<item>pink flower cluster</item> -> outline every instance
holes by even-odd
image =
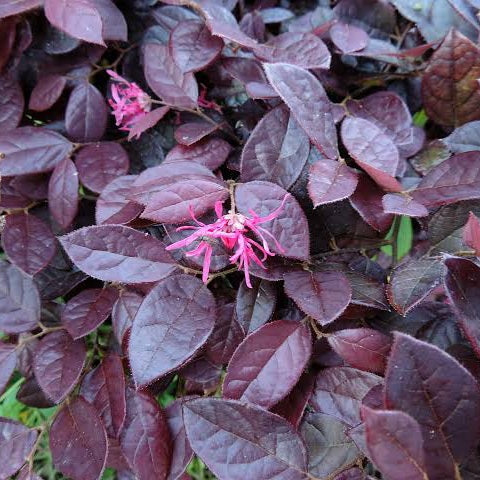
[[[146,93],[134,82],[129,82],[112,70],[107,70],[107,73],[113,78],[114,82],[111,87],[111,91],[112,99],[109,99],[109,103],[113,111],[116,121],[116,125],[120,127],[120,130],[126,131],[130,131],[132,127],[137,121],[151,111],[151,97]]]
[[[215,211],[218,218],[213,224],[205,224],[196,219],[191,206],[190,213],[197,226],[187,226],[179,227],[176,231],[189,230],[196,231],[184,239],[170,245],[165,249],[172,250],[187,247],[197,240],[201,240],[196,248],[187,252],[186,256],[204,255],[202,280],[206,283],[209,275],[212,253],[211,239],[220,239],[227,249],[234,251],[229,261],[233,264],[237,264],[239,269],[244,271],[246,284],[250,288],[252,287],[249,272],[252,261],[265,270],[263,262],[270,256],[276,255],[271,251],[265,236],[271,239],[280,253],[284,252],[283,248],[270,232],[259,225],[270,221],[277,217],[281,211],[288,196],[288,193],[284,198],[281,205],[267,216],[261,217],[250,209],[250,216],[237,213],[232,210],[224,215],[221,201],[215,204]],[[247,236],[248,233],[253,233],[260,239],[261,243]],[[256,253],[255,249],[262,254],[262,259]]]

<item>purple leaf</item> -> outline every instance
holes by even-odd
[[[45,200],[48,196],[48,182],[50,176],[46,173],[41,174],[24,175],[13,177],[12,186],[21,194],[34,200]]]
[[[126,332],[132,326],[134,318],[143,300],[142,296],[132,291],[126,290],[122,290],[117,301],[113,307],[112,314],[112,324],[114,333],[118,343],[122,345]]]
[[[327,337],[328,342],[332,349],[351,366],[358,369],[372,372],[382,374],[385,370],[387,358],[391,345],[391,341],[389,337],[375,330],[367,328],[357,328],[355,329],[347,329],[334,332]]]
[[[277,7],[271,8],[265,8],[259,11],[259,12],[265,24],[274,23],[280,23],[284,21],[288,20],[294,17],[294,13],[285,8]]]
[[[218,37],[212,36],[204,23],[197,20],[185,20],[178,23],[171,33],[169,45],[173,59],[183,72],[194,72],[202,70],[215,61],[220,54],[224,45],[223,40]]]
[[[31,93],[28,108],[31,110],[41,112],[49,109],[56,103],[62,94],[67,83],[67,77],[56,74],[48,74],[40,78]]]
[[[82,291],[77,295],[68,301],[62,313],[61,319],[62,323],[73,338],[76,339],[84,337],[93,331],[98,327],[107,319],[111,312],[114,304],[118,300],[119,293],[117,289],[112,287],[108,287],[101,289],[87,289]]]
[[[5,0],[0,6],[0,18],[8,17],[16,14],[25,12],[32,9],[39,7],[43,4],[42,0]]]
[[[40,299],[38,291],[31,278],[26,275],[14,266],[4,261],[0,261],[0,330],[6,333],[14,334],[19,333],[26,332],[35,328],[40,318]]]
[[[258,180],[264,180],[276,183],[283,188],[288,189],[296,181],[305,165],[310,149],[309,139],[290,114],[287,108],[280,106],[268,112],[256,126],[245,145],[242,152],[241,161],[241,177],[243,181]]]
[[[323,159],[310,166],[308,188],[309,195],[315,207],[324,204],[336,202],[350,197],[354,192],[358,183],[358,174],[344,163],[338,161],[327,159]]]
[[[480,415],[480,392],[478,384],[472,375],[453,358],[434,346],[400,333],[396,333],[394,342],[388,364],[385,382],[385,402],[387,408],[400,410],[412,416],[419,424],[423,435],[428,477],[433,480],[445,479],[445,475],[453,477],[458,467],[455,465],[467,459],[472,450],[478,443],[480,435],[480,423],[470,421]]]
[[[170,110],[170,107],[164,106],[155,109],[138,119],[129,131],[128,140],[132,140],[133,138],[138,139],[142,133],[156,125]]]
[[[480,219],[474,214],[470,211],[467,223],[465,225],[463,235],[463,240],[465,244],[472,248],[475,252],[475,256],[480,256]]]
[[[0,133],[0,151],[3,155],[0,165],[0,174],[3,176],[13,176],[45,172],[53,170],[57,164],[67,157],[74,146],[67,139],[55,132],[37,127],[21,127],[10,132]]]
[[[149,43],[144,46],[144,71],[147,82],[152,90],[165,102],[175,107],[192,108],[196,107],[198,92],[198,88],[196,80],[192,73],[188,73],[184,74],[176,64],[171,56],[167,47],[159,44]]]
[[[283,63],[265,64],[264,68],[270,84],[285,102],[300,125],[305,131],[314,145],[328,158],[334,159],[338,157],[337,138],[331,104],[321,83],[308,71],[296,66]]]
[[[387,295],[391,304],[399,314],[405,315],[425,298],[442,280],[443,266],[441,259],[433,257],[431,258],[426,257],[416,260],[412,260],[402,264],[393,271],[387,289]]]
[[[50,179],[48,187],[49,207],[51,215],[63,229],[67,229],[73,222],[78,212],[78,190],[79,186],[78,173],[74,163],[68,158],[66,158],[56,166]]]
[[[105,187],[111,182],[117,178],[127,173],[129,168],[129,158],[127,153],[123,147],[115,142],[99,142],[99,143],[85,146],[75,155],[75,164],[77,168],[79,177],[82,184],[92,191],[98,193],[102,192]]]
[[[178,127],[175,132],[175,138],[179,144],[187,146],[191,146],[217,130],[220,125],[208,122],[201,120],[203,121],[197,122],[192,122],[183,124]]]
[[[183,413],[187,436],[194,451],[217,477],[232,480],[240,480],[246,478],[255,478],[255,480],[270,480],[274,478],[281,480],[307,480],[305,448],[301,439],[288,422],[280,417],[255,406],[244,405],[236,401],[217,398],[202,398],[184,402]]]
[[[89,275],[100,280],[125,283],[141,283],[154,282],[166,277],[176,268],[170,256],[165,250],[164,244],[151,236],[130,228],[116,225],[86,227],[59,238],[63,247],[75,265]]]
[[[24,105],[24,96],[20,85],[16,79],[11,75],[6,74],[0,76],[0,127],[3,132],[15,129],[19,124],[23,115]]]
[[[133,376],[138,387],[144,387],[161,377],[185,364],[204,344],[213,330],[215,319],[215,301],[212,295],[199,279],[183,274],[171,276],[158,283],[145,298],[136,314],[133,324],[129,347],[129,357]]]
[[[65,121],[66,129],[69,135],[73,140],[86,143],[98,141],[105,133],[108,115],[107,107],[103,96],[96,87],[86,82],[78,85],[72,92],[69,98],[65,114]]]
[[[395,177],[399,160],[398,150],[390,137],[385,134],[373,123],[365,119],[352,117],[346,117],[342,123],[341,132],[342,140],[350,155],[361,168],[363,168],[372,179],[383,188],[390,191],[401,191],[402,187],[394,177]]]
[[[21,213],[6,216],[5,225],[2,234],[2,247],[9,260],[15,265],[29,275],[33,275],[43,269],[52,259],[56,253],[57,245],[55,237],[46,223],[31,214]]]
[[[197,393],[201,394],[207,391],[216,391],[219,387],[222,374],[222,367],[213,363],[208,359],[202,356],[198,356],[197,358],[190,362],[180,370],[179,374],[186,380],[185,385],[186,392],[194,394]]]
[[[309,402],[317,412],[323,413],[334,416],[348,425],[355,426],[361,423],[360,412],[360,407],[363,399],[370,389],[381,383],[382,379],[376,375],[356,369],[348,367],[331,367],[322,370],[317,376],[313,394]]]
[[[100,416],[108,435],[113,438],[118,438],[123,426],[125,420],[126,414],[125,379],[123,369],[122,362],[119,356],[114,354],[108,354],[95,369],[91,371],[85,376],[80,389],[80,395],[91,404],[93,405]]]
[[[170,434],[165,416],[155,399],[146,393],[127,389],[127,413],[125,423],[121,435],[120,444],[123,452],[131,468],[139,480],[166,480],[170,466],[172,451]]]
[[[310,328],[301,323],[283,320],[278,320],[261,327],[245,338],[235,352],[229,364],[223,385],[223,397],[237,399],[258,405],[267,409],[276,404],[290,392],[299,379],[310,357],[312,349]],[[248,352],[255,352],[255,355],[249,355]]]
[[[73,340],[71,336],[64,330],[60,330],[49,334],[42,338],[35,351],[33,367],[36,379],[43,392],[55,403],[61,403],[73,389],[77,383],[83,368],[86,357],[86,350],[84,340]]]
[[[367,46],[369,39],[368,34],[362,29],[353,25],[340,22],[336,22],[330,29],[329,33],[331,39],[334,44],[342,53],[346,54],[358,51],[363,49]]]
[[[18,422],[4,418],[0,418],[0,463],[2,466],[0,473],[0,480],[8,480],[21,468],[26,461],[34,446],[38,434],[35,430],[31,430]]]
[[[101,478],[107,459],[107,434],[96,409],[81,397],[77,398],[63,406],[54,420],[49,433],[53,464],[61,472],[74,480],[96,480]]]
[[[365,477],[363,469],[357,468],[358,467],[353,467],[343,471],[343,472],[336,476],[335,476],[333,480],[370,480],[374,477]]]
[[[387,194],[382,197],[382,205],[386,214],[403,215],[411,217],[423,217],[428,216],[428,211],[425,206],[417,202],[410,197],[404,194],[390,193],[392,194]]]
[[[11,376],[15,369],[17,360],[17,352],[16,354],[17,346],[14,344],[0,342],[0,395],[3,393],[9,381]]]
[[[126,21],[122,13],[112,0],[94,0],[93,5],[98,11],[102,20],[102,35],[104,40],[118,40],[126,42],[128,34]]]
[[[293,299],[299,308],[318,322],[323,326],[329,324],[341,315],[349,304],[352,297],[352,290],[349,281],[343,273],[339,272],[321,272],[299,271],[285,274],[285,291],[288,296]]]
[[[423,480],[427,478],[422,435],[419,425],[411,416],[401,411],[376,410],[363,406],[362,413],[365,423],[367,448],[371,459],[384,475],[393,480],[403,480],[407,478],[413,480]]]
[[[273,249],[285,257],[306,260],[309,256],[309,236],[307,220],[300,206],[293,196],[288,196],[281,211],[276,218],[261,225],[272,234],[283,248],[283,252]],[[287,192],[273,183],[261,181],[256,181],[238,185],[235,190],[235,197],[238,210],[241,214],[249,215],[250,210],[254,211],[260,216],[268,215],[280,206]]]
[[[319,413],[307,413],[300,427],[300,432],[305,442],[308,455],[308,470],[309,474],[316,478],[326,478],[352,464],[359,458],[361,454],[351,439],[349,439],[345,433],[345,424],[339,421],[332,416]]]

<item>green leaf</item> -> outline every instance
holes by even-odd
[[[400,216],[402,217],[397,217],[396,222],[401,222],[398,228],[397,239],[397,261],[401,259],[409,252],[412,247],[413,239],[413,230],[412,221],[410,217],[404,216]],[[384,253],[392,257],[392,246],[388,245],[381,248]],[[395,231],[395,221],[385,239],[391,239]]]

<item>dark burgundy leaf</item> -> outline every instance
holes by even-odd
[[[389,337],[375,330],[367,328],[352,329],[340,330],[329,335],[327,339],[333,350],[351,366],[363,370],[381,374],[384,372],[388,355],[391,345],[391,341]]]
[[[126,290],[122,290],[117,301],[113,307],[112,314],[112,324],[114,333],[119,345],[122,345],[124,337],[128,329],[132,326],[134,318],[143,299],[143,297],[132,291]]]
[[[213,330],[215,319],[215,301],[212,295],[199,279],[183,274],[169,277],[158,283],[144,299],[134,319],[129,347],[129,355],[132,372],[137,386],[144,387],[161,377],[178,368],[188,361],[204,344]]]
[[[370,480],[374,477],[365,477],[364,472],[362,469],[355,467],[349,469],[344,471],[338,475],[334,477],[334,480]]]
[[[131,468],[139,480],[165,480],[169,471],[172,453],[171,439],[166,418],[155,399],[146,393],[127,389],[127,413],[125,423],[121,434],[120,443],[123,452]]]
[[[193,145],[207,136],[216,131],[220,127],[217,124],[204,121],[199,122],[193,122],[184,124],[178,127],[175,132],[175,138],[179,144],[189,146]]]
[[[14,177],[13,178],[12,184],[16,191],[25,196],[34,200],[45,200],[48,196],[48,184],[50,176],[46,173],[40,174],[25,175]]]
[[[67,106],[65,116],[65,123],[68,134],[74,140],[80,142],[94,142],[100,140],[104,133],[106,128],[108,113],[106,104],[103,96],[97,88],[90,84],[85,82],[75,87],[70,96]]]
[[[102,35],[105,40],[119,40],[125,42],[127,41],[127,25],[124,17],[122,13],[112,0],[95,0],[93,3],[94,8],[98,10],[102,20]]]
[[[428,216],[428,211],[426,207],[405,194],[400,194],[390,193],[392,194],[387,194],[382,197],[382,205],[386,214],[403,215],[413,217],[423,217]]]
[[[480,436],[480,424],[470,421],[480,415],[480,392],[478,384],[472,375],[455,360],[437,347],[400,333],[396,333],[394,342],[388,364],[385,385],[385,400],[387,408],[400,410],[410,415],[419,423],[424,440],[425,457],[429,479],[443,479],[446,475],[453,477],[458,467],[455,465],[466,459],[477,444]]]
[[[122,362],[119,356],[114,354],[110,354],[102,360],[101,364],[85,376],[80,389],[80,395],[91,404],[93,405],[100,416],[109,436],[114,438],[118,437],[122,429],[126,414],[125,381]]]
[[[310,403],[316,411],[334,416],[348,425],[355,426],[361,423],[360,412],[360,407],[363,399],[370,389],[381,383],[382,379],[376,375],[356,369],[348,367],[331,367],[322,370],[317,376],[313,394],[310,400]]]
[[[127,153],[123,147],[115,142],[98,142],[100,143],[85,146],[75,155],[75,162],[80,180],[87,188],[94,192],[101,193],[110,182],[127,173],[129,168],[129,158]]]
[[[293,299],[300,309],[320,323],[323,326],[329,324],[341,315],[349,304],[352,297],[352,290],[349,282],[343,273],[337,272],[321,272],[299,271],[285,274],[285,291],[288,296]]]
[[[179,374],[186,380],[185,387],[187,393],[197,393],[201,394],[207,391],[215,391],[219,387],[222,374],[222,367],[213,363],[208,359],[202,356],[201,356],[190,362],[180,370]]]
[[[283,320],[279,320],[263,326],[245,338],[235,352],[229,364],[223,385],[223,397],[243,400],[263,407],[268,409],[277,403],[290,392],[299,379],[310,357],[312,349],[312,344],[310,329],[302,323]],[[248,354],[255,351],[255,355]]]
[[[31,407],[38,408],[48,408],[54,406],[54,403],[46,397],[35,379],[33,375],[27,378],[20,388],[16,396],[17,400],[26,405]]]
[[[384,475],[393,480],[403,480],[407,478],[414,480],[423,480],[427,478],[422,435],[418,422],[408,414],[398,411],[376,410],[363,406],[362,413],[365,423],[367,448],[371,458]]]
[[[118,299],[119,293],[117,289],[112,287],[107,287],[102,289],[88,289],[84,290],[68,301],[62,313],[61,321],[67,330],[74,339],[82,338],[92,332],[106,320],[112,311],[113,306]]]
[[[309,139],[290,114],[287,108],[280,106],[268,112],[256,126],[245,145],[242,152],[241,161],[241,177],[243,181],[258,180],[264,180],[274,182],[287,190],[296,181],[305,165],[310,149]]]
[[[28,207],[32,203],[31,199],[21,193],[15,186],[15,182],[16,178],[23,178],[21,177],[2,177],[0,183],[0,207],[3,209],[7,209],[11,208],[15,209]]]
[[[273,245],[272,250],[276,251],[285,257],[304,260],[309,258],[309,236],[307,220],[300,206],[293,196],[289,195],[280,187],[269,182],[255,181],[237,185],[235,192],[236,204],[239,212],[249,216],[252,209],[260,216],[266,216],[281,206],[284,197],[288,195],[281,211],[276,218],[263,224],[262,227],[269,231],[277,240],[283,248],[283,252],[279,252]]]
[[[50,109],[55,104],[62,94],[67,83],[67,78],[64,76],[56,74],[49,75],[46,75],[40,78],[31,93],[28,109],[40,112]]]
[[[129,141],[134,138],[138,140],[142,133],[156,125],[170,110],[170,107],[164,106],[155,109],[138,119],[132,127],[129,132],[128,139]]]
[[[329,29],[330,37],[335,46],[343,53],[347,54],[361,50],[367,46],[369,39],[368,34],[362,29],[353,25],[347,24],[341,22],[337,22]]]
[[[284,63],[277,63],[273,64],[265,64],[264,68],[270,84],[289,107],[293,115],[317,148],[329,158],[334,159],[338,157],[337,138],[331,104],[321,83],[308,71],[296,66]]]
[[[183,413],[187,435],[193,449],[198,456],[203,459],[211,471],[219,478],[238,480],[245,478],[255,478],[255,480],[270,480],[274,478],[281,480],[307,480],[306,468],[307,464],[305,448],[301,439],[288,422],[280,417],[255,406],[244,405],[237,401],[214,398],[203,398],[184,402]]]
[[[17,361],[17,352],[16,354],[17,346],[14,344],[0,342],[0,395],[3,393],[8,383],[13,372],[14,372]]]
[[[95,408],[81,397],[78,397],[71,402],[64,404],[52,424],[49,434],[53,464],[61,472],[74,480],[96,480],[101,478],[107,459],[107,434],[100,417]]]
[[[395,177],[399,160],[398,150],[390,137],[385,134],[373,123],[362,118],[348,117],[342,122],[341,133],[343,142],[349,154],[359,166],[363,168],[371,178],[383,188],[390,191],[401,191],[402,187],[394,177]]]
[[[15,265],[29,275],[33,275],[41,270],[51,261],[55,254],[57,246],[56,239],[47,224],[33,215],[24,213],[20,213],[6,216],[5,225],[2,234],[2,247],[9,260]]]
[[[300,432],[305,442],[308,455],[308,473],[316,478],[326,478],[338,472],[355,463],[361,454],[353,442],[345,433],[345,425],[332,416],[319,413],[308,413],[305,417],[300,427]]]
[[[0,6],[0,18],[8,17],[13,15],[27,11],[41,6],[43,2],[40,0],[5,0]]]
[[[0,127],[3,132],[15,129],[19,124],[23,115],[24,105],[24,97],[21,87],[12,75],[0,75]]]
[[[417,305],[442,281],[443,266],[441,259],[433,257],[431,258],[426,257],[418,260],[408,261],[395,269],[392,273],[387,289],[387,295],[391,304],[399,314],[406,315],[413,308]]]
[[[86,227],[59,238],[62,245],[69,256],[76,266],[89,275],[100,280],[127,283],[144,283],[157,281],[169,275],[175,268],[173,261],[166,251],[163,243],[147,234],[142,233],[134,229],[118,225]]]
[[[242,282],[238,290],[235,306],[235,315],[245,334],[249,334],[263,325],[270,320],[275,309],[277,297],[276,288],[273,283],[265,280],[256,279],[252,281],[252,288],[247,287],[245,281]]]
[[[209,65],[218,57],[222,50],[224,43],[222,39],[211,35],[211,34],[203,22],[195,20],[185,20],[178,23],[176,27],[172,30],[170,37],[170,47],[173,59],[183,72],[195,72],[204,69]]]
[[[62,228],[67,229],[73,223],[78,211],[78,204],[79,200],[78,191],[79,186],[78,173],[74,163],[68,158],[66,158],[56,166],[50,179],[48,189],[49,207],[51,215]]]
[[[463,237],[465,244],[472,248],[477,256],[480,256],[480,219],[474,214],[470,211],[469,217],[467,223],[464,228]]]
[[[11,176],[45,172],[53,170],[57,164],[67,157],[74,146],[67,139],[55,132],[38,127],[21,127],[10,132],[0,133],[0,151],[3,155],[0,164],[0,174],[3,176]]]
[[[308,188],[309,195],[315,207],[320,205],[339,201],[350,197],[354,192],[358,183],[358,174],[352,169],[348,167],[345,163],[328,159],[323,159],[310,166]]]
[[[53,402],[58,403],[63,401],[76,385],[82,371],[86,357],[86,349],[83,340],[78,340],[74,341],[66,331],[61,330],[49,334],[42,338],[35,351],[33,367],[36,379],[43,391]]]
[[[159,44],[149,43],[144,46],[144,71],[146,79],[151,89],[165,102],[176,107],[195,108],[198,95],[198,87],[195,78],[192,73],[188,73],[184,74],[181,70],[175,63],[166,46]]]
[[[0,261],[0,330],[4,332],[13,334],[26,332],[35,328],[40,318],[40,299],[38,291],[31,278],[26,275],[14,266],[5,261]]]
[[[31,430],[20,423],[6,418],[0,418],[0,464],[2,468],[0,472],[0,480],[7,480],[17,472],[23,465],[26,461],[34,446],[38,434],[35,430]]]

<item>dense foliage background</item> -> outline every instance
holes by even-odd
[[[0,0],[0,217],[2,248],[0,263],[0,480],[106,479],[333,480],[471,480],[480,478],[480,261],[480,66],[478,0],[251,0]]]

